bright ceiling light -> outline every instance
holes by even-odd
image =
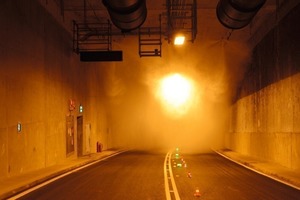
[[[185,41],[185,36],[179,35],[175,37],[174,41],[174,45],[183,45]]]

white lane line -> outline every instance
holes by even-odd
[[[36,190],[57,180],[70,174],[75,172],[92,165],[96,163],[100,162],[117,155],[126,151],[121,151],[116,153],[95,161],[86,165],[82,166],[70,171],[63,174],[55,177],[38,185],[31,188],[14,196],[7,199],[8,200],[14,200],[26,195],[27,194]]]
[[[168,152],[165,158],[164,165],[164,169],[165,187],[165,191],[167,200],[171,200],[171,196],[170,192],[172,192],[174,194],[175,198],[175,200],[180,200],[180,198],[176,185],[173,174],[172,170],[171,159],[171,152],[172,151]],[[169,178],[171,180],[172,190],[170,190],[169,182]],[[168,174],[167,172],[169,172],[169,176]]]
[[[167,200],[171,200],[170,190],[169,186],[169,182],[168,180],[169,178],[167,174],[167,170],[170,170],[166,168],[170,168],[169,167],[169,166],[167,167],[168,163],[167,165],[168,158],[168,154],[170,153],[167,153],[166,157],[165,155],[164,166],[164,176],[165,190],[166,198]]]
[[[169,170],[172,186],[172,187],[175,197],[176,200],[180,200],[179,194],[177,189],[173,174],[172,170],[171,157],[171,152],[169,152],[169,156],[168,161],[169,159],[168,164],[169,162],[168,166],[169,164]]]
[[[260,171],[255,169],[255,168],[250,167],[242,163],[231,158],[230,157],[215,150],[212,150],[221,156],[239,165],[252,171],[254,171],[254,172],[269,178],[286,185],[295,189],[300,190],[300,187],[297,186],[286,181],[284,181],[271,175],[269,175]]]

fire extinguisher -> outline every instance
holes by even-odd
[[[102,150],[102,144],[99,142],[98,141],[96,145],[97,151],[97,152],[101,152]]]

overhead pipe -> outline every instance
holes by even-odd
[[[128,32],[135,29],[139,28],[144,22],[146,19],[147,15],[146,0],[103,0],[102,2],[106,7],[109,13],[111,20],[116,27],[120,29],[121,29],[122,32]]]
[[[220,0],[218,3],[216,11],[217,15],[218,18],[222,25],[228,28],[233,29],[240,29],[248,25],[256,14],[264,4],[267,0]]]

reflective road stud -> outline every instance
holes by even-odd
[[[196,197],[200,197],[201,196],[200,191],[198,188],[195,190],[194,196]]]

